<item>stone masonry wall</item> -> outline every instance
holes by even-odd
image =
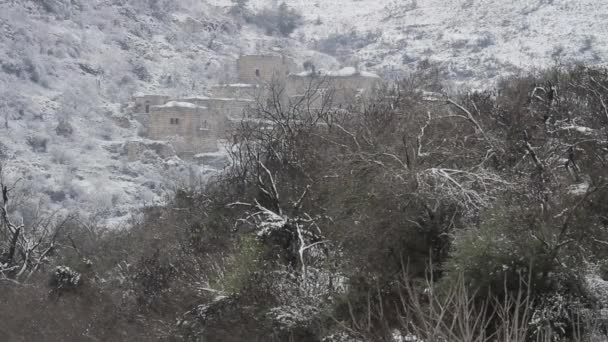
[[[152,107],[150,115],[149,136],[152,139],[170,141],[177,153],[198,153],[209,152],[217,150],[218,128],[213,126],[214,121],[213,116],[207,108],[195,105],[189,106],[182,106],[178,105],[170,106],[165,105]]]
[[[259,55],[246,55],[240,57],[237,61],[237,69],[240,82],[253,84],[264,83],[269,83],[273,81],[273,79],[283,79],[293,70],[293,65],[286,57],[269,55],[265,56]]]

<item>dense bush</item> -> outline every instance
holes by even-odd
[[[336,55],[339,49],[354,50],[363,48],[377,41],[381,34],[378,32],[373,32],[369,31],[365,33],[361,33],[357,31],[352,31],[349,33],[335,33],[315,43],[315,49],[331,55]]]
[[[73,127],[69,121],[65,118],[61,118],[58,123],[55,129],[56,134],[60,136],[62,136],[66,138],[71,136],[73,133]]]
[[[282,2],[277,9],[265,8],[259,12],[249,16],[245,19],[265,30],[267,35],[279,34],[284,36],[288,36],[303,23],[302,15],[298,11],[287,6],[287,4]]]
[[[27,139],[27,144],[31,147],[32,151],[37,152],[47,152],[48,138],[48,137],[41,135],[35,135],[33,136],[29,136]]]

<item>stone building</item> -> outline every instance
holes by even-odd
[[[366,97],[370,96],[373,92],[381,83],[381,78],[377,75],[369,72],[359,71],[353,67],[347,67],[340,70],[334,71],[327,71],[321,70],[317,72],[309,71],[296,74],[291,74],[287,77],[286,86],[286,92],[292,101],[297,101],[306,96],[312,98],[312,102],[318,107],[322,105],[328,105],[332,107],[346,107],[357,104]]]
[[[169,100],[169,96],[160,95],[144,94],[138,93],[133,96],[133,101],[130,110],[132,115],[134,119],[141,123],[144,127],[148,127],[149,123],[150,114],[151,107],[165,104]]]
[[[287,75],[296,70],[297,66],[292,60],[283,55],[242,55],[237,61],[237,69],[239,82],[250,84],[259,84],[270,83],[274,80],[280,81],[285,79]]]
[[[219,98],[224,98],[245,99],[254,100],[259,98],[265,94],[265,88],[257,84],[238,83],[234,84],[215,85],[210,88],[210,97]]]
[[[148,94],[144,94],[138,93],[133,96],[133,106],[132,111],[137,114],[140,113],[149,113],[152,106],[156,106],[166,104],[169,100],[169,96]]]
[[[168,141],[179,156],[191,156],[201,153],[217,151],[217,140],[227,138],[227,129],[244,119],[262,127],[271,124],[254,117],[247,117],[247,109],[257,102],[269,96],[269,84],[276,81],[283,90],[281,101],[309,101],[308,105],[313,108],[324,106],[347,108],[351,106],[360,104],[365,97],[370,96],[382,80],[377,75],[350,67],[335,71],[310,71],[302,73],[293,73],[296,69],[295,63],[282,55],[246,55],[240,57],[237,61],[239,83],[211,86],[208,96],[192,97],[170,100],[168,96],[139,94],[133,97],[132,113],[145,126],[149,139]],[[135,145],[129,149],[131,159],[141,151]]]
[[[200,153],[216,151],[219,137],[218,133],[220,126],[224,125],[224,118],[218,117],[215,112],[211,111],[206,107],[188,102],[179,101],[171,101],[165,104],[150,107],[150,114],[148,132],[148,136],[152,139],[169,141],[177,153],[181,155],[194,155]]]
[[[182,98],[180,101],[191,103],[200,106],[206,107],[213,117],[217,118],[222,121],[217,127],[222,131],[225,127],[221,126],[227,119],[238,119],[243,117],[246,109],[256,102],[252,99],[226,98],[212,97],[208,97],[201,96],[201,97]]]

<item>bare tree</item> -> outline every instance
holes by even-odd
[[[72,217],[67,217],[62,219],[53,214],[49,215],[40,215],[34,219],[32,225],[28,226],[23,222],[15,223],[10,214],[10,207],[14,192],[18,191],[18,180],[9,184],[5,177],[2,166],[0,164],[0,188],[2,192],[2,205],[0,209],[0,247],[2,251],[0,262],[0,276],[2,280],[18,283],[26,281],[37,271],[48,262],[48,259],[58,247],[59,240],[62,229]]]

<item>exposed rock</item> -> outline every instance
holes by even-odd
[[[124,148],[123,144],[117,143],[113,143],[111,144],[105,145],[102,147],[106,150],[111,153],[117,154],[122,153],[122,152]]]
[[[122,128],[131,128],[131,123],[129,119],[125,117],[121,117],[115,116],[111,118],[115,123],[118,126]]]
[[[83,71],[86,73],[97,76],[98,75],[103,74],[103,70],[99,67],[95,67],[89,64],[80,62],[82,63],[78,63],[78,65],[82,71]]]

